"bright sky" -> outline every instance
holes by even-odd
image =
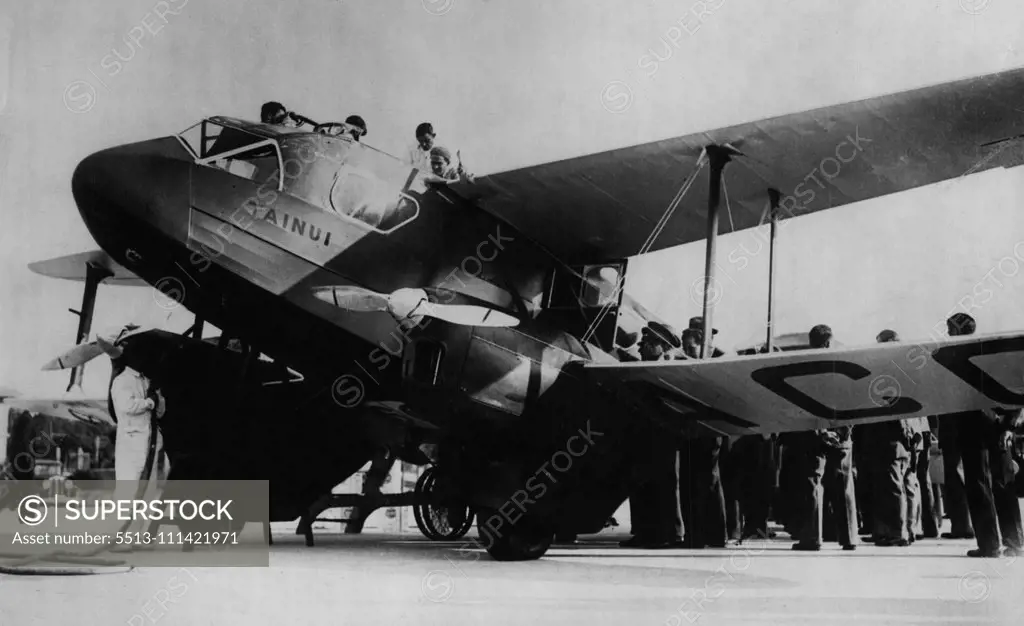
[[[275,99],[319,121],[360,113],[369,122],[368,144],[401,155],[419,121],[433,121],[441,143],[460,148],[466,165],[477,173],[513,168],[1024,65],[1024,6],[1010,0],[806,1],[720,0],[701,2],[570,0],[309,0],[294,4],[257,0],[108,0],[102,3],[0,0],[0,301],[0,383],[33,393],[62,393],[67,373],[39,373],[39,366],[72,344],[82,286],[38,277],[26,270],[28,262],[95,248],[79,217],[70,193],[70,175],[78,160],[98,149],[179,131],[204,116],[219,114],[255,118],[263,101]],[[977,177],[801,218],[780,230],[777,319],[781,333],[829,322],[845,343],[869,342],[880,328],[892,326],[908,337],[923,337],[984,279],[993,291],[974,312],[983,331],[1022,328],[1018,269],[1004,261],[1024,235],[1018,212],[1024,177],[1012,172]],[[717,322],[724,348],[758,340],[765,313],[767,257],[762,241],[748,234],[720,240],[721,294]],[[700,311],[690,289],[703,270],[703,244],[693,244],[633,262],[628,290],[655,311],[678,324]],[[100,293],[94,330],[129,320],[187,328],[190,316],[158,307],[151,291],[104,287]],[[108,369],[101,359],[87,374],[86,391],[102,392]]]

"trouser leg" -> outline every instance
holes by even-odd
[[[940,431],[940,438],[942,450],[944,471],[944,506],[951,523],[951,532],[956,535],[968,535],[973,533],[972,522],[965,486],[965,470],[961,457],[961,448],[958,438],[957,426],[952,421],[946,420],[941,422]]]
[[[886,463],[886,473],[877,484],[875,507],[878,524],[876,539],[883,540],[892,540],[907,539],[905,535],[907,524],[906,518],[907,504],[907,498],[905,488],[905,477],[907,472],[908,459],[894,449],[891,456]]]
[[[915,540],[920,527],[921,503],[921,495],[915,465],[912,469],[908,466],[904,482],[904,489],[906,493],[906,500],[907,504],[906,515],[906,532],[908,540]]]
[[[725,496],[717,459],[707,459],[708,471],[703,478],[705,489],[705,497],[706,503],[704,508],[705,520],[704,539],[708,545],[719,547],[725,545],[729,535]]]
[[[663,438],[655,441],[652,451],[654,457],[654,474],[651,483],[651,504],[653,517],[650,532],[652,542],[658,542],[678,540],[681,536],[681,523],[679,499],[678,447],[676,443]]]
[[[735,447],[736,442],[728,438],[724,438],[719,460],[719,467],[721,476],[727,532],[727,538],[731,540],[741,540],[742,512],[740,502],[740,478],[741,474],[739,466],[743,461],[740,454],[743,450]]]
[[[1015,489],[1015,478],[1012,468],[1012,456],[1010,450],[1002,450],[994,445],[990,451],[990,458],[992,459],[993,493],[1003,545],[1019,551],[1024,545],[1024,531],[1021,518],[1020,506]]]
[[[855,455],[857,475],[855,484],[857,509],[859,513],[859,529],[867,534],[874,531],[873,509],[873,468],[870,461],[864,453]]]
[[[937,538],[942,518],[937,516],[938,504],[929,471],[930,465],[929,449],[920,451],[917,472],[918,482],[921,494],[921,529],[924,537]]]
[[[823,454],[812,452],[806,452],[801,480],[801,494],[803,503],[799,535],[801,544],[811,546],[820,546],[822,542],[823,498],[822,480],[825,472],[825,458]]]
[[[1000,543],[996,508],[992,490],[992,481],[989,454],[982,442],[963,443],[960,450],[963,463],[966,493],[971,519],[979,548],[986,552],[994,552],[1000,549]]]
[[[835,528],[836,541],[842,545],[853,545],[857,536],[857,523],[855,493],[855,487],[852,472],[852,450],[846,449],[840,451],[832,452],[832,457],[829,461],[832,470],[827,491],[830,495],[830,500]]]

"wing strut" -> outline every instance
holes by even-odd
[[[722,176],[725,166],[734,156],[743,154],[729,145],[711,145],[705,147],[710,165],[706,254],[703,309],[703,339],[700,358],[711,357],[712,323],[715,301],[709,296],[716,282],[716,248],[719,225],[718,208],[719,210],[722,182]]]
[[[88,340],[91,331],[94,309],[98,287],[103,280],[114,275],[113,271],[94,263],[86,263],[86,277],[82,303],[80,311],[69,310],[79,316],[79,324],[76,337],[76,346]],[[72,368],[69,384],[66,390],[69,392],[76,387],[81,388],[84,371],[84,364]]]
[[[770,187],[767,191],[769,196],[770,208],[769,270],[768,281],[767,337],[766,341],[767,353],[771,354],[774,348],[773,329],[775,300],[774,295],[775,278],[774,274],[775,266],[775,247],[778,218],[778,211],[781,193],[776,189]]]

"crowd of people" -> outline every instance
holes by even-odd
[[[1024,535],[1015,484],[1019,467],[1013,453],[1015,434],[1024,428],[1024,412],[995,409],[775,435],[754,434],[738,437],[697,437],[680,441],[657,435],[643,441],[649,459],[645,478],[630,487],[631,537],[619,545],[644,549],[726,547],[749,539],[774,537],[767,524],[771,517],[794,539],[793,550],[820,551],[824,541],[835,541],[845,550],[854,550],[861,541],[884,547],[908,546],[921,539],[940,537],[944,509],[952,527],[941,538],[977,540],[978,547],[968,552],[973,558],[1023,554]],[[679,336],[663,323],[651,322],[642,330],[638,346],[618,348],[622,360],[698,359],[703,341],[703,319],[696,316]],[[950,337],[974,334],[975,322],[968,314],[957,313],[946,321]],[[833,345],[832,329],[819,324],[808,333],[808,349],[827,349]],[[942,450],[944,488],[932,484],[929,460],[933,445]],[[880,343],[900,341],[897,332],[884,329],[875,339]],[[712,358],[725,354],[715,347]]]
[[[436,134],[431,122],[422,122],[415,129],[415,142],[408,148],[404,161],[421,172],[428,182],[473,181],[473,176],[467,172],[463,166],[461,155],[457,150],[454,156],[449,148],[436,144]],[[321,125],[293,111],[289,111],[281,102],[272,101],[264,104],[261,108],[261,123],[296,128],[308,125],[331,134],[347,136],[357,143],[369,133],[365,120],[360,115],[350,115],[340,124]]]

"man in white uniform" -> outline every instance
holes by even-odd
[[[115,358],[114,367],[122,366],[124,370],[113,378],[110,389],[110,396],[117,419],[117,433],[115,455],[115,470],[116,480],[131,480],[150,479],[154,477],[157,464],[155,457],[149,475],[144,477],[143,473],[150,446],[150,439],[154,413],[156,418],[162,417],[165,409],[163,397],[158,390],[153,390],[151,382],[145,375],[129,366],[118,363],[121,358]],[[157,429],[157,451],[162,451],[162,436]]]

